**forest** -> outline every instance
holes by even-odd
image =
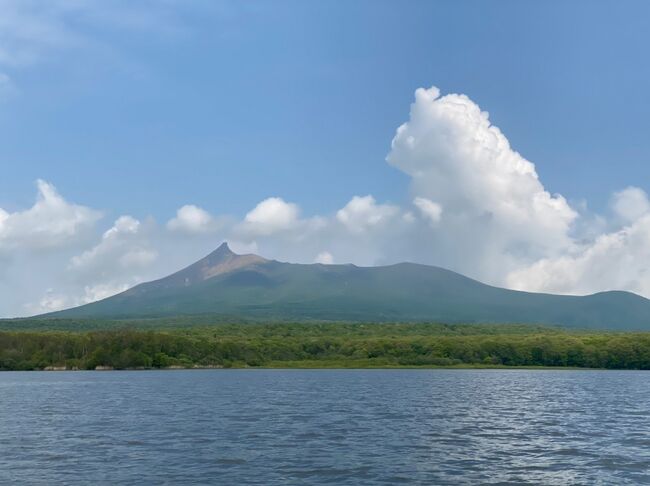
[[[56,369],[81,370],[109,369],[204,368],[245,368],[249,367],[316,368],[467,367],[559,367],[625,369],[650,369],[650,333],[634,333],[571,331],[550,327],[523,325],[402,324],[286,323],[262,324],[258,323],[201,325],[155,329],[134,326],[108,329],[95,325],[89,330],[0,330],[0,370],[33,370]]]

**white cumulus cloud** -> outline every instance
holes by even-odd
[[[151,247],[149,242],[141,233],[141,222],[130,216],[126,215],[118,218],[112,227],[105,232],[100,242],[94,247],[71,259],[70,266],[73,271],[83,272],[97,276],[118,276],[122,274],[122,269],[132,270],[139,267],[146,267],[155,261],[157,257],[157,251]]]
[[[214,218],[205,210],[194,205],[186,205],[178,209],[175,217],[168,221],[167,228],[172,231],[182,232],[191,234],[208,233],[216,230],[218,226]]]
[[[276,197],[270,197],[260,202],[256,207],[246,214],[244,220],[245,226],[251,233],[263,235],[269,235],[274,233],[288,230],[293,228],[298,221],[299,213],[299,207],[295,204],[285,202],[282,198]]]
[[[52,184],[39,179],[37,183],[38,191],[37,199],[34,205],[28,209],[11,213],[0,208],[0,251],[18,247],[23,249],[36,248],[44,248],[60,246],[76,238],[84,231],[92,227],[101,216],[100,212],[87,207],[69,203],[60,195]]]
[[[650,297],[650,216],[644,216],[633,224],[620,230],[602,235],[596,238],[594,242],[583,246],[574,253],[553,258],[544,258],[527,267],[513,271],[508,275],[507,283],[511,288],[533,291],[572,294],[585,294],[616,289],[628,290]]]
[[[630,186],[621,191],[614,193],[611,203],[614,213],[625,222],[633,222],[650,212],[650,203],[647,194],[640,188]]]
[[[629,187],[614,194],[611,203],[616,219],[623,222],[623,227],[599,235],[567,250],[565,254],[554,257],[543,258],[529,265],[510,272],[506,280],[507,285],[516,289],[571,294],[586,294],[615,289],[628,290],[650,297],[650,206],[647,195],[643,190],[635,187]]]
[[[352,232],[363,232],[369,229],[381,226],[389,222],[395,216],[399,213],[399,208],[395,206],[387,204],[378,204],[372,195],[362,196],[354,196],[345,206],[337,212],[336,216],[339,221]]]

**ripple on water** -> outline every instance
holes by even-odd
[[[57,483],[134,484],[377,484],[650,484],[650,375],[640,372],[415,370],[245,371],[235,370],[109,373],[0,373],[0,483],[53,484]]]

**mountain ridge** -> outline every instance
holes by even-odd
[[[637,330],[650,330],[650,300],[627,291],[609,291],[583,296],[574,296],[516,291],[488,285],[447,269],[408,262],[376,267],[362,267],[351,265],[296,264],[270,260],[254,254],[239,255],[231,251],[226,242],[214,251],[191,265],[160,279],[143,283],[114,296],[89,304],[44,315],[48,317],[126,318],[208,314],[287,320],[406,321],[551,324],[571,327]]]

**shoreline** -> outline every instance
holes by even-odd
[[[212,370],[227,371],[231,370],[236,371],[246,370],[250,371],[263,370],[276,370],[280,371],[303,370],[325,371],[330,370],[347,370],[351,371],[374,370],[380,371],[393,370],[465,370],[506,371],[510,370],[515,371],[521,370],[536,371],[650,371],[642,369],[616,368],[599,368],[556,366],[519,366],[475,365],[461,365],[439,366],[433,365],[411,366],[402,366],[398,365],[390,366],[285,366],[279,364],[275,366],[232,366],[228,367],[218,366],[204,366],[182,367],[175,366],[160,368],[117,368],[103,367],[99,369],[79,369],[59,367],[55,367],[48,369],[16,370],[0,370],[0,373],[9,372],[119,372],[145,371],[149,372],[164,371],[201,371]]]

